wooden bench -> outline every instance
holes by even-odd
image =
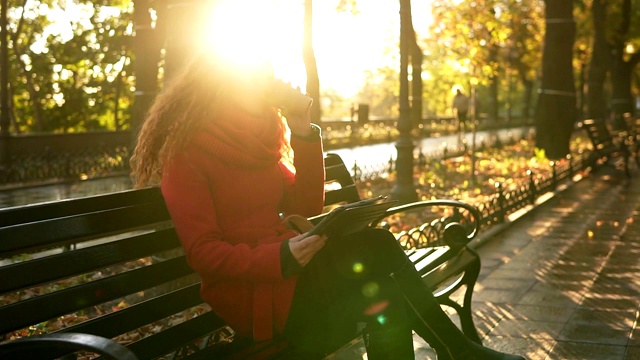
[[[200,279],[187,264],[159,188],[148,188],[52,202],[0,209],[0,311],[1,359],[43,359],[64,356],[75,350],[87,351],[113,359],[209,359],[294,358],[286,342],[280,339],[258,343],[235,337],[233,331],[203,303],[199,296]],[[480,258],[465,245],[478,232],[479,214],[475,208],[457,201],[427,201],[393,208],[389,216],[375,223],[395,232],[428,283],[432,285],[439,301],[454,308],[460,314],[462,330],[475,341],[480,341],[471,316],[471,296],[480,268]],[[326,157],[327,188],[325,201],[328,206],[360,199],[354,183],[342,160],[335,154]],[[397,212],[404,212],[416,225],[398,232]],[[451,294],[464,291],[462,304],[452,301]]]
[[[629,162],[630,152],[625,139],[625,135],[619,132],[618,132],[614,138],[611,131],[607,125],[605,119],[601,118],[597,119],[586,119],[578,123],[579,127],[585,130],[593,146],[596,155],[598,159],[603,159],[605,163],[614,157],[621,157],[623,161],[625,174],[630,177]]]

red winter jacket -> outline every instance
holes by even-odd
[[[264,340],[273,337],[273,331],[281,333],[285,326],[295,287],[296,277],[284,279],[281,270],[280,248],[282,241],[296,235],[281,225],[279,213],[313,216],[321,212],[324,194],[324,169],[321,140],[310,141],[293,137],[291,143],[294,153],[295,174],[282,164],[274,136],[279,136],[271,118],[262,119],[242,113],[228,110],[221,115],[225,121],[216,121],[206,125],[174,160],[165,166],[161,187],[169,211],[190,265],[202,278],[201,297],[241,336],[251,336],[256,340]]]

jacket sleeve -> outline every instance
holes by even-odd
[[[232,244],[222,240],[222,231],[219,224],[216,208],[210,195],[207,180],[190,161],[189,157],[180,155],[163,170],[161,189],[168,209],[190,266],[202,276],[214,281],[223,280],[268,281],[277,281],[283,279],[281,267],[280,248],[282,240],[294,235],[288,233],[278,236],[274,234],[272,239],[267,239],[255,247],[244,244]]]
[[[314,136],[303,138],[292,136],[291,141],[291,145],[294,152],[293,171],[282,165],[283,172],[285,177],[285,188],[281,210],[284,214],[298,214],[308,217],[316,215],[322,212],[324,201],[324,184],[325,180],[324,159],[319,127],[314,125]]]

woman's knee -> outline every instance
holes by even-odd
[[[368,236],[368,246],[374,254],[377,259],[381,262],[392,264],[394,269],[403,265],[406,261],[406,255],[404,251],[399,245],[397,240],[393,234],[386,230],[382,229],[371,229],[366,232]]]
[[[407,258],[404,252],[393,235],[389,231],[382,229],[367,229],[338,240],[342,243],[335,249],[341,252],[340,257],[351,262],[356,261],[362,267],[366,267],[368,273],[380,274],[385,273],[390,273],[405,264]]]

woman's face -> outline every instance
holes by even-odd
[[[269,102],[269,95],[274,80],[272,72],[267,68],[259,68],[255,69],[251,68],[244,71],[239,71],[237,75],[232,80],[233,83],[231,93],[232,96],[237,105],[250,113],[258,115],[264,113],[265,110],[271,106]]]

